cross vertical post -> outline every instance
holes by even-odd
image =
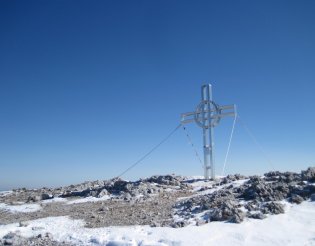
[[[205,179],[209,179],[209,172],[210,168],[212,170],[211,175],[212,173],[211,178],[214,179],[213,175],[214,173],[214,167],[213,146],[213,133],[212,128],[203,128],[203,140],[204,162],[204,175]],[[211,124],[212,118],[211,120],[212,110],[211,105],[212,104],[208,103],[201,107],[201,111],[203,125],[206,125]],[[201,88],[201,95],[202,101],[212,101],[212,86],[210,85],[203,85]],[[206,122],[209,121],[211,122]]]
[[[207,84],[201,86],[201,101],[198,105],[195,112],[190,112],[181,114],[181,124],[191,123],[195,121],[199,126],[203,128],[203,140],[204,162],[204,178],[209,180],[209,170],[211,170],[211,179],[215,180],[215,170],[214,147],[214,128],[219,122],[223,117],[230,116],[236,116],[236,108],[235,104],[231,105],[220,106],[213,101],[212,96],[212,88],[211,84]],[[229,112],[223,112],[226,110],[230,110]]]

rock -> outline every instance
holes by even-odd
[[[132,197],[130,193],[125,193],[124,195],[124,199],[125,201],[129,201],[133,198]]]
[[[28,225],[28,223],[23,221],[20,221],[19,223],[19,227],[27,227]]]
[[[281,174],[279,171],[270,171],[272,172],[265,173],[264,176],[265,177],[265,181],[270,181],[268,182],[273,181],[278,181],[279,177]]]
[[[312,202],[315,202],[315,193],[311,195],[310,198]]]
[[[98,193],[97,197],[101,198],[102,197],[103,197],[110,194],[108,192],[105,188],[103,189]]]
[[[208,216],[211,222],[212,221],[221,221],[225,220],[223,218],[221,209],[215,208],[217,209],[212,210],[208,215]]]
[[[180,186],[181,182],[180,177],[178,177],[171,175],[162,175],[158,176],[153,176],[145,180],[144,181],[152,183],[156,183],[162,185]]]
[[[15,234],[12,232],[9,233],[3,236],[3,239],[11,239],[15,237]]]
[[[49,239],[53,238],[53,235],[51,233],[47,232],[46,231],[45,236],[47,238],[51,238]]]
[[[245,203],[245,207],[248,211],[252,212],[250,211],[255,211],[259,210],[259,205],[258,201],[254,200],[252,201],[251,201],[246,204]]]
[[[98,197],[99,191],[97,190],[91,190],[88,195],[88,196],[97,197]]]
[[[174,222],[172,225],[173,228],[177,228],[184,227],[188,225],[188,222],[184,220],[182,221]]]
[[[28,203],[32,202],[36,202],[41,201],[41,196],[37,195],[32,195],[28,197],[26,202]]]
[[[9,233],[4,236],[3,237],[3,241],[4,245],[13,245],[15,236],[17,235],[11,232]]]
[[[303,186],[293,187],[291,188],[291,192],[292,194],[296,194],[302,197],[306,200],[307,199],[311,196],[311,194],[315,193],[315,186],[313,185],[312,185],[307,184]]]
[[[100,212],[104,212],[109,211],[109,208],[107,207],[101,207],[97,210]]]
[[[46,193],[42,193],[41,196],[41,198],[39,199],[43,200],[52,199],[53,197],[53,196]]]
[[[310,167],[306,170],[301,172],[302,180],[310,182],[315,182],[315,167]]]
[[[281,181],[274,183],[267,183],[263,180],[262,180],[258,177],[252,177],[245,185],[245,189],[241,195],[239,196],[247,201],[252,200],[257,200],[261,202],[276,201],[282,200],[288,197],[288,195],[290,192],[289,185],[286,183]]]
[[[264,204],[262,209],[260,210],[265,214],[279,214],[284,213],[284,205],[283,205],[279,203],[272,202]]]
[[[233,210],[233,215],[230,221],[230,222],[235,223],[240,223],[244,220],[245,216],[245,213],[242,211],[238,209],[237,210]]]
[[[290,199],[290,202],[298,204],[302,203],[304,201],[303,197],[300,196],[296,194],[293,194]]]
[[[266,218],[266,215],[260,212],[256,212],[258,213],[251,213],[247,215],[247,217],[255,219],[262,219]]]
[[[217,208],[214,209],[207,214],[207,217],[208,215],[210,221],[228,221],[232,223],[239,223],[243,221],[245,217],[245,216],[244,212],[239,209],[235,208],[236,207],[228,203],[224,203],[221,207]]]
[[[4,245],[13,245],[13,239],[5,239],[4,241]]]
[[[111,186],[113,187],[108,187],[108,191],[111,193],[112,193],[118,194],[122,192],[126,192],[128,191],[127,184],[128,186],[128,182],[123,180],[118,180],[116,181],[115,181],[113,185]]]
[[[201,219],[197,219],[196,221],[196,225],[199,226],[203,225],[207,223],[206,221]]]
[[[161,224],[155,221],[153,221],[150,226],[153,227],[160,227],[161,225]]]

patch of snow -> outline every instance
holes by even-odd
[[[106,195],[100,198],[92,197],[92,196],[84,198],[81,198],[73,200],[67,202],[66,204],[70,205],[73,204],[81,203],[92,202],[96,202],[108,200],[110,199],[110,196],[108,195]]]
[[[13,205],[9,205],[2,203],[0,203],[0,210],[4,210],[8,212],[15,213],[24,213],[35,212],[41,209],[40,205],[38,204],[29,204]]]
[[[55,197],[55,198],[44,200],[40,203],[46,204],[49,203],[61,202],[65,202],[69,201],[65,198]]]
[[[83,220],[73,220],[68,217],[51,217],[30,221],[26,227],[19,227],[18,223],[6,225],[0,225],[0,238],[10,232],[18,233],[22,236],[27,237],[35,236],[48,232],[52,234],[54,240],[68,242],[77,245],[93,245],[134,246],[138,245],[145,246],[153,245],[158,246],[181,245],[203,245],[207,246],[212,245],[220,246],[233,245],[237,246],[246,245],[251,245],[255,246],[268,245],[278,246],[286,245],[295,246],[306,245],[308,246],[315,245],[315,202],[304,202],[299,205],[292,204],[286,214],[271,216],[263,220],[246,219],[243,223],[237,224],[218,222],[213,222],[200,226],[189,226],[181,228],[155,227],[143,226],[109,227],[103,228],[85,228]]]

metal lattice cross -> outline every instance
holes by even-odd
[[[196,108],[196,111],[181,114],[181,124],[185,124],[189,123],[194,122],[203,129],[203,138],[204,160],[204,178],[209,180],[209,170],[211,170],[211,179],[215,179],[214,149],[214,127],[218,125],[221,119],[228,116],[236,117],[236,105],[233,104],[231,105],[220,106],[212,100],[212,87],[210,83],[206,85],[202,85],[201,90],[201,101]]]

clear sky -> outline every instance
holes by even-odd
[[[315,98],[315,1],[181,1],[113,1],[27,1],[1,0],[0,8],[0,190],[21,187],[55,186],[80,182],[86,180],[107,179],[117,175],[148,151],[179,124],[180,113],[194,110],[200,99],[200,86],[205,83],[212,83],[214,99],[218,104],[237,104],[240,115],[265,150],[267,157],[257,147],[241,125],[237,123],[227,166],[227,173],[261,174],[272,169],[298,171],[315,164]],[[180,128],[169,140],[123,178],[134,179],[155,174],[173,173],[187,175],[203,175],[202,168],[184,134]],[[233,119],[225,118],[215,130],[216,158],[217,169],[220,174]],[[202,156],[201,129],[194,124],[189,124],[188,129],[195,144]]]

